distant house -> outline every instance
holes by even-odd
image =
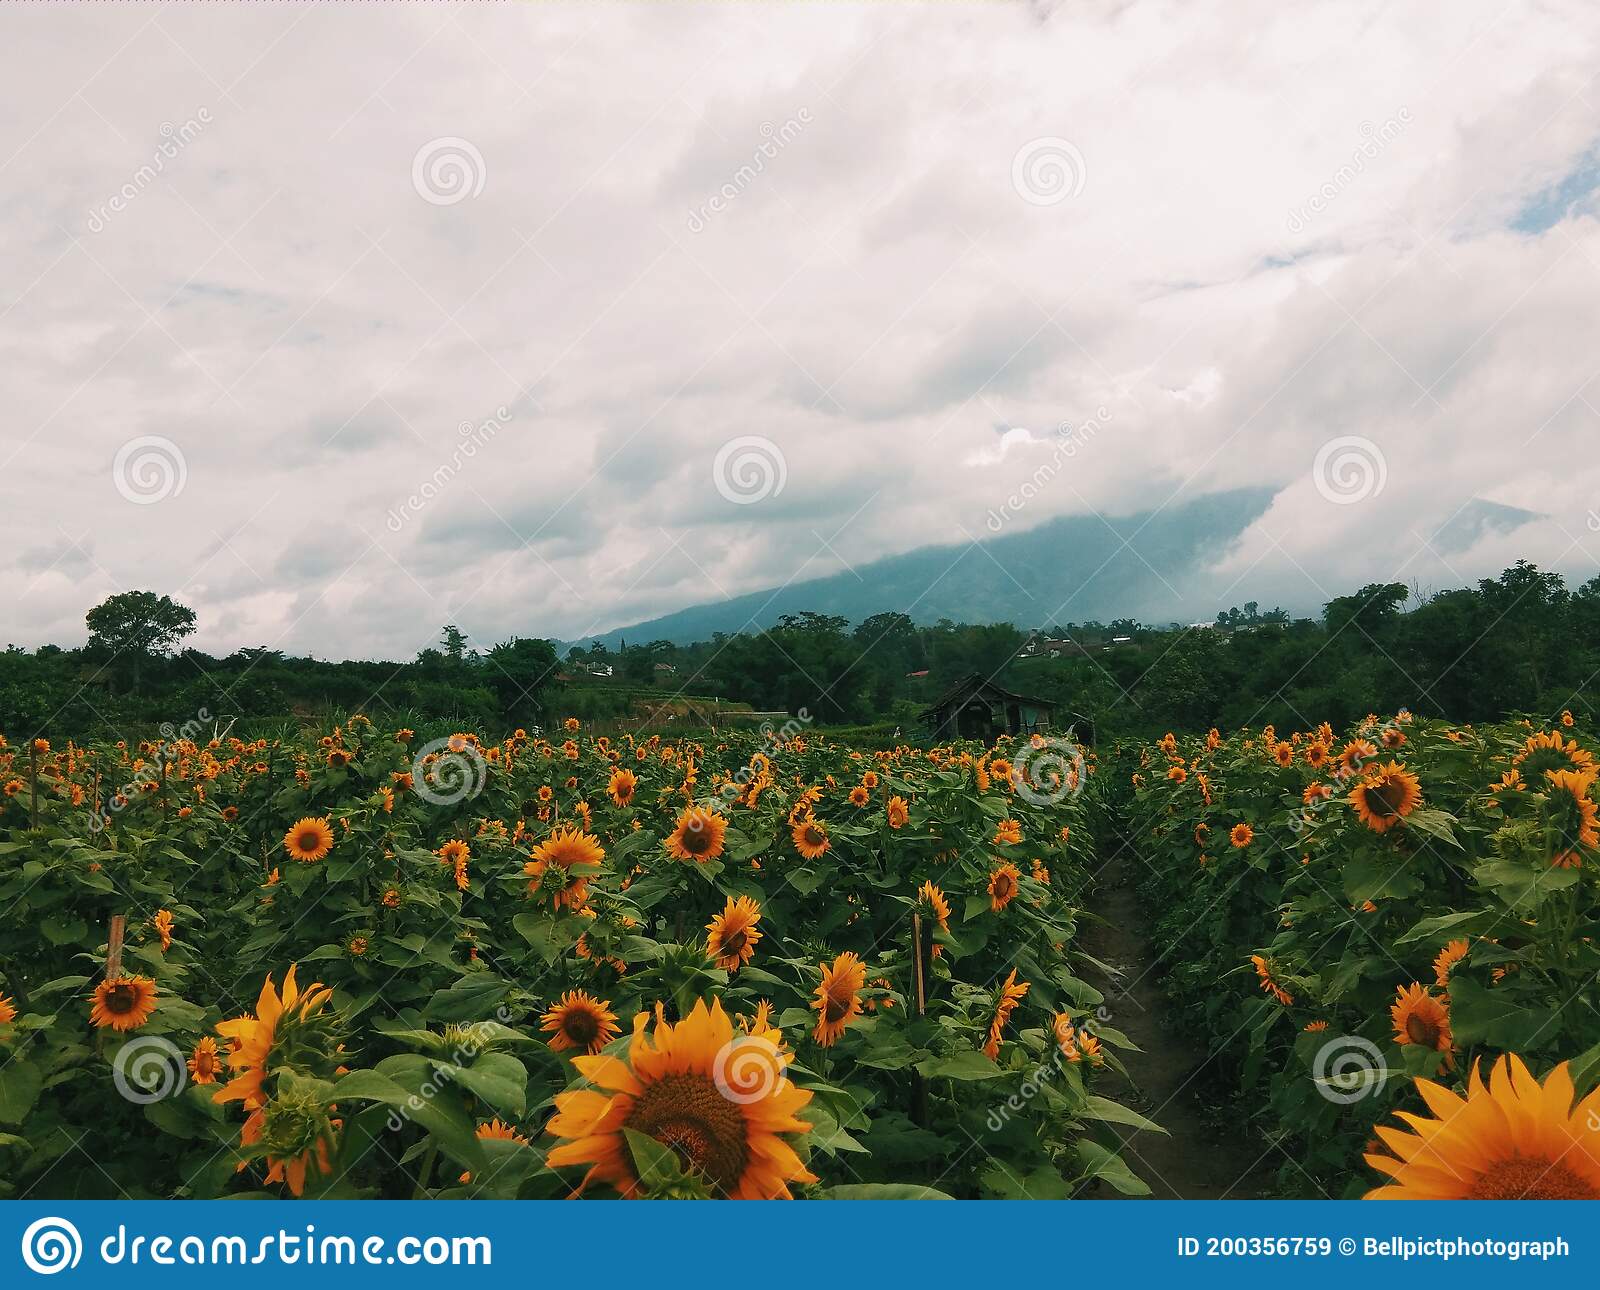
[[[1000,734],[1022,735],[1045,731],[1052,727],[1055,705],[1049,701],[1015,693],[978,674],[971,674],[954,685],[937,701],[921,714],[921,719],[936,739],[973,739],[987,742]]]

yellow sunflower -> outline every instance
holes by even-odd
[[[615,1014],[609,1009],[609,1001],[598,1000],[583,990],[565,992],[559,1002],[541,1016],[541,1028],[552,1035],[547,1044],[554,1052],[580,1048],[590,1055],[600,1052],[620,1031]]]
[[[1450,973],[1454,966],[1465,958],[1470,951],[1470,942],[1465,939],[1457,939],[1449,942],[1439,953],[1433,962],[1437,985],[1442,988],[1448,987]]]
[[[723,911],[714,917],[708,925],[707,954],[719,967],[733,972],[752,959],[756,943],[762,939],[763,934],[756,926],[761,916],[761,905],[748,895],[735,898],[729,898]]]
[[[284,836],[283,845],[291,858],[304,863],[314,863],[326,857],[334,845],[334,836],[329,821],[322,817],[305,817],[295,823]]]
[[[983,1050],[986,1056],[993,1060],[998,1058],[1003,1029],[1012,1014],[1030,989],[1030,982],[1017,982],[1017,973],[1014,967],[1002,985],[997,1000],[995,1012],[990,1024],[986,1043]]]
[[[1392,761],[1368,774],[1350,793],[1349,799],[1362,823],[1376,833],[1384,833],[1395,827],[1422,804],[1422,795],[1418,779],[1401,764]]]
[[[208,1085],[216,1083],[223,1070],[223,1059],[215,1039],[206,1035],[199,1040],[187,1062],[189,1073],[196,1085]]]
[[[1552,864],[1558,867],[1582,867],[1582,851],[1592,851],[1600,846],[1600,829],[1597,825],[1597,806],[1590,796],[1595,778],[1593,774],[1569,770],[1554,770],[1545,772],[1552,823],[1560,842]]]
[[[724,1067],[735,1033],[719,1001],[698,1000],[687,1018],[673,1026],[658,1015],[652,1036],[646,1034],[648,1014],[637,1014],[627,1061],[609,1055],[578,1057],[574,1064],[598,1088],[564,1092],[556,1095],[557,1112],[547,1127],[561,1142],[547,1154],[551,1167],[591,1166],[577,1191],[597,1181],[607,1183],[625,1197],[636,1197],[640,1190],[623,1130],[640,1132],[673,1149],[686,1169],[699,1176],[713,1196],[744,1199],[790,1198],[790,1182],[815,1182],[784,1135],[808,1133],[810,1126],[795,1114],[811,1100],[811,1092],[797,1088],[783,1074],[783,1058],[768,1046],[751,1043],[750,1052],[767,1057],[771,1076],[730,1089]]]
[[[0,1025],[8,1024],[14,1021],[17,1015],[13,1000],[4,994],[0,994]]]
[[[1450,1055],[1453,1050],[1448,1001],[1446,997],[1436,997],[1420,984],[1414,983],[1410,986],[1398,988],[1395,1002],[1390,1009],[1395,1031],[1395,1042],[1401,1045],[1416,1045]]]
[[[158,991],[156,985],[150,978],[139,975],[122,975],[102,981],[91,996],[90,1020],[96,1028],[109,1028],[121,1032],[138,1029],[148,1021],[153,1012]]]
[[[621,767],[614,767],[609,777],[608,794],[615,805],[619,807],[627,807],[632,801],[638,786],[638,777],[631,771]]]
[[[296,981],[296,965],[292,965],[285,975],[281,997],[268,973],[258,997],[255,1017],[245,1015],[220,1022],[215,1029],[229,1043],[228,1066],[235,1074],[228,1084],[213,1096],[218,1104],[239,1100],[248,1111],[256,1111],[266,1104],[267,1094],[264,1084],[269,1074],[269,1063],[282,1030],[287,1031],[321,1011],[331,998],[332,990],[318,982],[301,992]]]
[[[1293,1004],[1293,997],[1277,980],[1270,964],[1261,955],[1252,955],[1251,960],[1263,991],[1274,998],[1282,1005],[1287,1007]]]
[[[663,842],[664,848],[673,858],[686,861],[703,862],[717,858],[722,854],[728,825],[726,820],[715,811],[691,806],[681,812],[676,822],[674,830]]]
[[[533,863],[548,866],[553,864],[566,871],[597,868],[604,858],[605,852],[597,837],[570,825],[563,825],[552,833],[550,837],[532,849]]]
[[[803,858],[810,860],[818,858],[828,851],[831,843],[825,824],[811,816],[807,816],[793,825],[791,832],[793,843],[796,849]]]
[[[905,798],[895,795],[890,797],[886,805],[886,816],[888,825],[892,829],[897,830],[905,826],[909,819],[909,806]]]
[[[856,954],[847,951],[839,955],[831,966],[821,965],[822,976],[813,1003],[818,1019],[812,1036],[820,1046],[830,1047],[840,1038],[851,1021],[861,1013],[859,994],[866,984],[866,966]]]
[[[1019,889],[1020,873],[1016,865],[1005,861],[992,871],[988,885],[988,892],[991,902],[991,909],[995,912],[1002,912],[1017,894]]]
[[[1574,1106],[1574,1087],[1567,1063],[1560,1063],[1540,1084],[1517,1055],[1502,1055],[1495,1063],[1486,1086],[1474,1061],[1465,1098],[1430,1080],[1417,1080],[1417,1089],[1435,1119],[1402,1112],[1410,1132],[1383,1124],[1375,1130],[1392,1155],[1374,1151],[1365,1156],[1367,1163],[1392,1181],[1367,1193],[1366,1199],[1600,1199],[1600,1088]]]

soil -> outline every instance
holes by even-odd
[[[1214,1105],[1207,1102],[1206,1052],[1181,1035],[1171,1019],[1161,986],[1162,968],[1149,942],[1126,855],[1111,860],[1102,872],[1091,909],[1100,921],[1086,922],[1079,935],[1085,951],[1113,970],[1111,977],[1087,964],[1082,974],[1105,994],[1109,1025],[1125,1033],[1142,1050],[1122,1054],[1129,1075],[1108,1074],[1099,1091],[1162,1126],[1166,1134],[1119,1125],[1108,1126],[1122,1142],[1121,1156],[1158,1199],[1253,1199],[1274,1194],[1273,1175],[1281,1161],[1278,1149],[1236,1131],[1219,1131]],[[1122,1195],[1102,1183],[1092,1198],[1117,1199]]]

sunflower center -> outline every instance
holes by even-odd
[[[855,993],[846,987],[836,987],[828,993],[823,1015],[824,1022],[837,1024],[848,1016]]]
[[[699,1074],[671,1075],[648,1086],[635,1102],[626,1125],[650,1136],[675,1151],[685,1168],[699,1173],[718,1191],[729,1195],[737,1189],[748,1160],[745,1120],[739,1106],[724,1097],[713,1081]]]
[[[1491,1166],[1480,1175],[1465,1199],[1600,1199],[1600,1190],[1591,1182],[1560,1163],[1543,1159],[1513,1156]]]
[[[297,839],[298,850],[310,852],[317,849],[320,842],[320,835],[314,830],[305,830],[300,833]]]
[[[1406,1021],[1406,1030],[1413,1043],[1426,1047],[1437,1049],[1441,1035],[1440,1027],[1434,1022],[1414,1013]]]
[[[1366,795],[1368,803],[1374,814],[1384,816],[1397,816],[1406,799],[1406,786],[1401,783],[1387,780],[1368,788]]]
[[[805,831],[805,838],[808,844],[813,847],[819,846],[826,841],[826,834],[814,825],[808,825]]]
[[[741,928],[725,934],[722,939],[722,948],[724,953],[730,955],[738,954],[744,949],[747,939],[746,929]]]
[[[135,987],[127,984],[119,984],[111,987],[104,995],[103,1003],[105,1010],[115,1015],[127,1015],[135,1010],[140,995]]]
[[[563,1027],[568,1037],[579,1044],[587,1045],[598,1036],[600,1028],[598,1018],[586,1009],[574,1009],[568,1013],[564,1020]]]
[[[710,829],[700,820],[690,820],[682,831],[681,846],[691,854],[701,854],[709,850],[711,845]]]

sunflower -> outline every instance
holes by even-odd
[[[1376,757],[1379,751],[1376,745],[1365,739],[1358,738],[1350,740],[1341,751],[1338,758],[1339,773],[1341,778],[1349,778],[1358,772],[1366,762]]]
[[[1418,983],[1410,986],[1398,988],[1395,1002],[1390,1009],[1395,1031],[1395,1041],[1402,1046],[1415,1045],[1447,1054],[1454,1050],[1450,1026],[1448,998],[1434,996]]]
[[[1247,848],[1253,842],[1254,836],[1253,828],[1247,823],[1239,822],[1230,831],[1230,841],[1233,847],[1240,849]]]
[[[897,830],[905,826],[909,819],[909,806],[905,798],[895,795],[890,797],[886,805],[886,815],[888,826],[892,829]]]
[[[530,1145],[529,1139],[510,1126],[497,1118],[478,1124],[474,1135],[481,1140],[501,1140],[514,1142],[525,1146]]]
[[[1022,832],[1020,822],[1010,818],[999,821],[992,841],[996,845],[1020,845],[1022,841]]]
[[[831,967],[825,964],[821,965],[822,977],[813,1002],[818,1019],[812,1036],[820,1046],[830,1047],[840,1038],[849,1024],[862,1011],[858,994],[866,983],[866,968],[862,960],[852,952],[845,951],[837,957]]]
[[[801,856],[809,861],[818,858],[828,850],[831,844],[826,826],[812,816],[807,816],[792,826],[791,833],[794,846]]]
[[[1600,1089],[1574,1105],[1574,1087],[1567,1062],[1560,1063],[1540,1084],[1516,1054],[1499,1057],[1486,1086],[1474,1061],[1465,1098],[1432,1081],[1419,1079],[1416,1086],[1433,1118],[1404,1114],[1410,1132],[1382,1124],[1375,1130],[1393,1155],[1374,1151],[1365,1156],[1368,1164],[1393,1180],[1367,1193],[1366,1199],[1600,1199]]]
[[[1326,1032],[1329,1028],[1329,1023],[1325,1020],[1319,1019],[1306,1023],[1302,1028],[1305,1033],[1321,1033]]]
[[[1287,768],[1293,764],[1295,753],[1294,746],[1287,742],[1277,742],[1272,749],[1272,756],[1279,767]]]
[[[1545,772],[1553,824],[1560,836],[1559,849],[1553,861],[1556,867],[1581,867],[1583,850],[1593,851],[1600,843],[1600,830],[1597,826],[1597,807],[1590,795],[1595,779],[1594,774],[1568,770]]]
[[[1302,755],[1306,764],[1313,769],[1319,770],[1328,763],[1330,750],[1327,744],[1318,740],[1310,743],[1306,746]]]
[[[559,1002],[541,1016],[541,1028],[552,1035],[547,1044],[554,1052],[580,1048],[590,1055],[598,1053],[620,1033],[615,1014],[610,1011],[609,1001],[598,1000],[583,990],[565,992]]]
[[[12,999],[0,993],[0,1025],[8,1024],[15,1020],[17,1013]]]
[[[1465,939],[1457,939],[1449,942],[1439,953],[1433,963],[1437,984],[1441,989],[1448,986],[1450,973],[1454,966],[1465,958],[1470,951],[1470,942]]]
[[[664,840],[663,845],[670,856],[678,860],[702,862],[714,859],[722,854],[728,825],[726,819],[713,810],[690,806],[684,809],[679,815],[673,832]]]
[[[997,913],[1003,911],[1019,891],[1020,872],[1016,865],[1005,861],[992,871],[988,885],[988,893],[990,897],[992,910]]]
[[[926,901],[940,931],[948,932],[951,909],[941,889],[930,881],[925,881],[918,890],[918,901]]]
[[[1573,770],[1583,773],[1595,772],[1598,768],[1592,755],[1578,745],[1576,741],[1563,737],[1558,731],[1532,735],[1525,742],[1522,749],[1513,759],[1513,765],[1519,768],[1527,780],[1539,781],[1547,770]]]
[[[229,1044],[227,1063],[235,1076],[212,1098],[218,1104],[239,1100],[247,1111],[258,1112],[268,1101],[265,1083],[271,1073],[269,1066],[281,1047],[289,1047],[301,1025],[312,1020],[331,999],[332,989],[316,982],[301,992],[296,980],[296,965],[291,965],[284,978],[282,995],[276,991],[270,972],[266,977],[258,997],[255,1017],[245,1015],[220,1022],[215,1029]]]
[[[596,836],[569,825],[563,825],[530,852],[534,862],[547,866],[553,864],[564,870],[597,868],[604,858],[605,852]]]
[[[138,1029],[148,1021],[153,1012],[158,991],[154,982],[149,977],[122,975],[102,981],[91,996],[92,1005],[90,1015],[91,1022],[98,1028],[110,1028],[120,1032]]]
[[[611,772],[608,784],[608,794],[615,805],[620,808],[626,808],[632,801],[639,782],[637,776],[631,771],[621,767],[614,767]]]
[[[187,1067],[195,1085],[207,1085],[216,1083],[223,1070],[224,1062],[215,1039],[206,1035],[199,1040],[187,1062]]]
[[[1263,991],[1277,1000],[1277,1002],[1286,1007],[1292,1005],[1294,1001],[1293,997],[1277,980],[1269,963],[1261,955],[1252,955],[1251,960]]]
[[[152,920],[152,926],[160,938],[162,951],[165,952],[171,948],[173,937],[174,916],[168,909],[159,909]]]
[[[435,853],[444,863],[453,867],[459,862],[463,862],[470,858],[471,853],[469,843],[459,839],[451,839],[438,848]]]
[[[790,1199],[789,1182],[815,1182],[783,1135],[807,1133],[811,1126],[795,1116],[811,1099],[811,1092],[796,1087],[783,1075],[784,1060],[778,1050],[748,1038],[735,1042],[733,1026],[717,999],[708,1007],[702,998],[683,1021],[671,1025],[658,1013],[653,1035],[646,1035],[648,1013],[637,1014],[627,1060],[605,1055],[575,1058],[575,1066],[597,1087],[556,1094],[557,1112],[547,1127],[561,1142],[549,1151],[546,1163],[555,1168],[590,1165],[577,1193],[597,1181],[608,1183],[627,1199],[639,1196],[639,1187],[624,1130],[643,1133],[673,1150],[686,1170],[699,1176],[713,1196],[740,1199]],[[741,1077],[752,1060],[766,1060],[769,1068],[757,1079],[729,1087],[727,1055],[737,1043]]]
[[[719,967],[733,972],[751,960],[756,944],[764,935],[756,926],[761,916],[760,905],[748,895],[729,899],[723,911],[708,924],[707,954]]]
[[[1422,795],[1418,779],[1401,764],[1392,761],[1375,769],[1350,792],[1349,799],[1362,823],[1376,833],[1384,833],[1399,824],[1422,804]]]
[[[870,801],[870,793],[865,787],[858,785],[849,790],[848,800],[853,807],[860,808],[866,807]]]
[[[283,845],[291,858],[304,863],[314,863],[326,857],[334,845],[334,835],[328,820],[322,817],[305,817],[295,823],[284,836]]]
[[[997,1000],[995,1012],[990,1024],[986,1043],[983,1050],[986,1056],[992,1061],[998,1057],[1003,1029],[1012,1014],[1030,989],[1030,982],[1017,982],[1017,973],[1014,967],[1001,987]]]

